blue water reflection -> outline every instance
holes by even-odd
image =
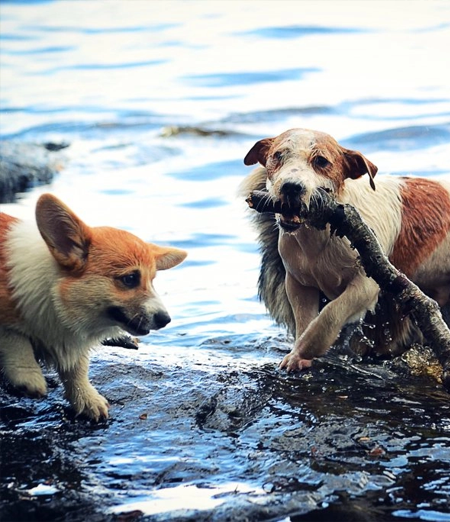
[[[293,25],[291,26],[271,27],[267,27],[256,29],[242,33],[245,35],[252,35],[259,38],[290,39],[300,38],[305,36],[314,35],[346,34],[365,32],[361,29],[355,28],[325,27],[320,25],[312,26]]]
[[[167,175],[181,180],[198,182],[217,179],[219,178],[233,176],[238,176],[242,178],[243,170],[243,162],[242,158],[237,160],[229,160],[221,162],[214,162],[196,167],[192,167],[188,170],[180,172],[168,172]]]
[[[278,82],[301,79],[307,74],[319,72],[320,70],[316,68],[306,68],[302,69],[292,69],[272,71],[246,72],[234,73],[235,72],[216,74],[212,74],[185,76],[182,79],[188,84],[198,85],[211,88],[232,85],[236,86],[241,85],[248,85],[271,82]]]

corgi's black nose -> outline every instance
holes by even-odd
[[[171,319],[167,312],[161,311],[162,312],[157,312],[153,317],[154,325],[155,323],[155,328],[158,329],[165,327],[167,324],[171,322]]]

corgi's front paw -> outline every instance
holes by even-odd
[[[30,397],[37,398],[44,397],[47,393],[47,385],[44,377],[40,369],[28,368],[19,369],[15,368],[13,372],[9,371],[6,376],[9,381],[16,389]]]
[[[85,403],[85,407],[81,413],[84,415],[97,422],[102,419],[107,419],[109,415],[108,410],[110,406],[106,398],[96,392],[96,397],[91,399]]]
[[[109,404],[106,398],[99,394],[95,388],[90,385],[90,388],[78,389],[75,397],[68,397],[74,408],[77,416],[82,415],[88,417],[88,418],[97,422],[102,419],[108,418],[108,412]]]

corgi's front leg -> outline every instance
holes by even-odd
[[[89,381],[88,377],[89,359],[87,353],[69,370],[58,370],[65,389],[66,397],[72,405],[77,415],[84,415],[95,421],[108,417],[108,412],[109,404],[106,398],[99,394]]]
[[[41,397],[47,395],[47,385],[40,366],[36,360],[30,340],[21,334],[4,327],[0,327],[0,360],[2,369],[5,377],[14,387],[32,397]]]

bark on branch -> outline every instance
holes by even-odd
[[[253,191],[247,199],[249,207],[261,213],[283,213],[296,214],[310,225],[323,231],[329,223],[331,227],[331,233],[335,233],[340,237],[347,237],[352,247],[358,251],[362,265],[368,277],[372,277],[378,284],[382,290],[391,293],[402,309],[403,313],[412,317],[443,367],[442,381],[447,390],[450,390],[450,331],[442,317],[441,311],[437,303],[426,295],[400,271],[392,265],[383,251],[376,237],[353,206],[339,203],[325,191],[321,191],[321,197],[311,201],[309,209],[303,207],[294,209],[282,207],[281,202],[271,200],[266,191]]]

